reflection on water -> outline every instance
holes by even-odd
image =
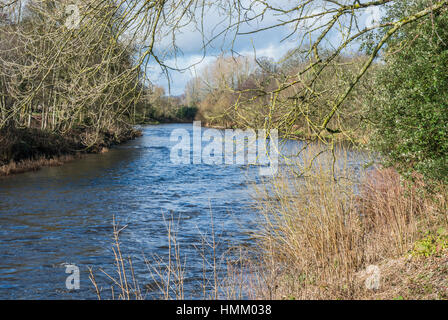
[[[255,213],[251,208],[252,197],[248,183],[259,179],[258,169],[232,165],[176,165],[169,161],[171,143],[169,139],[171,131],[176,128],[192,129],[191,124],[170,124],[144,127],[143,137],[117,147],[105,154],[91,155],[64,165],[0,179],[0,299],[96,299],[95,294],[88,278],[87,267],[113,269],[113,256],[111,252],[113,215],[122,224],[128,224],[121,237],[124,253],[133,257],[137,277],[143,284],[151,282],[146,266],[141,263],[144,255],[148,257],[153,254],[166,255],[167,233],[164,216],[179,219],[178,238],[183,253],[188,257],[187,278],[191,280],[202,276],[201,256],[194,247],[201,242],[201,234],[210,231],[210,209],[213,213],[215,229],[222,242],[221,250],[225,249],[227,241],[238,242],[250,242],[247,232],[253,227]],[[81,289],[69,292],[65,287],[65,266],[68,262],[81,268]],[[189,296],[193,289],[187,280],[185,296]],[[359,165],[359,160],[354,155],[353,164]]]

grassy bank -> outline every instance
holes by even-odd
[[[33,171],[45,166],[58,166],[64,163],[75,159],[87,153],[101,153],[106,152],[111,146],[136,138],[142,133],[129,126],[112,130],[102,130],[98,131],[85,127],[79,127],[72,129],[63,135],[49,131],[33,128],[17,128],[13,125],[0,129],[0,176]]]
[[[253,272],[260,285],[256,287],[256,297],[270,299],[446,299],[448,286],[446,261],[448,253],[447,189],[441,186],[437,194],[427,192],[421,179],[415,176],[415,182],[405,181],[392,169],[378,168],[366,172],[358,185],[348,166],[344,167],[336,181],[328,169],[329,159],[320,159],[300,178],[280,177],[274,180],[271,188],[259,190],[261,200],[259,204],[260,218],[260,230],[255,233],[259,250]]]

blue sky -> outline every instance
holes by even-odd
[[[170,71],[170,95],[178,95],[183,93],[186,83],[204,66],[210,63],[218,56],[222,54],[229,55],[233,53],[229,49],[233,47],[234,53],[246,56],[254,55],[254,49],[258,57],[264,56],[278,60],[290,49],[299,47],[301,31],[296,32],[294,36],[282,41],[292,30],[292,25],[287,25],[248,35],[239,35],[234,39],[234,32],[218,36],[207,48],[204,57],[203,44],[203,38],[195,25],[189,25],[176,33],[176,44],[181,52],[174,57],[170,53],[171,37],[161,38],[157,50],[168,53],[164,60],[169,67],[186,68],[195,65],[184,72]],[[205,38],[209,39],[220,33],[228,24],[227,16],[221,13],[214,6],[207,9],[203,23]],[[270,12],[261,19],[241,26],[240,32],[249,31],[272,25],[293,17],[278,16]],[[156,63],[151,63],[147,73],[152,82],[165,88],[168,95],[168,81]],[[269,3],[284,8],[291,8],[297,5],[297,0],[270,0]],[[328,36],[327,43],[338,43],[340,37],[337,32]],[[310,12],[320,12],[322,8],[314,4]],[[322,24],[327,17],[315,23]],[[366,17],[360,21],[364,24]],[[256,13],[258,8],[253,8]]]
[[[166,60],[167,64],[174,67],[183,68],[198,64],[183,72],[179,72],[173,71],[170,73],[171,79],[170,87],[172,95],[178,95],[183,93],[186,84],[194,75],[198,71],[204,66],[210,63],[218,56],[222,54],[229,55],[233,53],[229,49],[233,47],[234,53],[246,56],[253,55],[255,47],[257,56],[265,56],[273,58],[276,60],[285,54],[288,50],[297,46],[297,39],[292,38],[284,41],[280,41],[291,32],[291,28],[287,26],[249,35],[240,35],[233,41],[234,32],[230,32],[226,35],[222,35],[218,37],[207,46],[204,58],[203,45],[203,39],[200,32],[198,32],[194,26],[190,26],[183,29],[176,34],[176,44],[182,52],[176,58],[170,57]],[[205,38],[209,39],[220,33],[229,23],[225,15],[221,14],[216,8],[209,8],[205,14],[204,27]],[[257,29],[261,27],[270,25],[279,21],[279,17],[269,14],[264,17],[263,21],[257,21],[248,25],[243,25],[240,31],[249,31]],[[154,62],[148,72],[148,75],[153,83],[160,85],[168,89],[167,77],[160,73],[162,72]],[[293,0],[278,0],[270,2],[281,2],[283,7],[290,7],[297,2]],[[169,39],[165,42],[159,45],[163,50],[169,48]]]

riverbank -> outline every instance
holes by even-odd
[[[38,129],[40,124],[36,123],[34,128],[18,128],[11,126],[0,129],[0,177],[32,171],[36,171],[43,167],[52,166],[59,166],[71,161],[81,158],[83,155],[91,153],[104,153],[108,151],[110,147],[132,140],[142,135],[142,131],[135,129],[129,125],[122,128],[116,128],[109,130],[96,131],[84,126],[73,129],[63,135],[55,133],[50,131]],[[137,124],[140,125],[150,125],[183,123],[189,123],[193,120],[177,120],[165,119],[149,120]]]
[[[254,283],[263,283],[255,288],[255,298],[266,299],[447,299],[448,249],[448,194],[446,186],[439,185],[437,193],[426,190],[426,185],[421,176],[415,175],[413,182],[405,180],[392,168],[375,168],[364,173],[358,184],[354,184],[355,179],[342,179],[335,181],[327,163],[319,158],[314,169],[301,179],[291,179],[287,177],[279,177],[273,181],[273,188],[259,191],[262,200],[258,204],[261,217],[256,235],[257,241],[256,259],[252,261],[252,273],[255,277]],[[345,166],[341,177],[350,178],[350,166]]]
[[[0,176],[4,176],[21,173],[29,171],[34,171],[46,166],[59,166],[67,162],[80,158],[83,154],[94,153],[102,153],[107,152],[110,147],[133,139],[141,135],[141,132],[129,126],[128,127],[112,130],[95,131],[87,127],[78,127],[69,131],[63,135],[56,133],[35,128],[17,128],[13,126],[0,129]]]

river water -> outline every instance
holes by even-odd
[[[201,297],[196,284],[203,275],[202,257],[197,248],[204,238],[211,239],[212,214],[214,230],[219,241],[218,256],[231,245],[252,243],[248,232],[253,229],[256,212],[252,209],[253,195],[250,183],[259,180],[258,168],[234,165],[174,164],[170,161],[170,134],[175,129],[192,130],[192,124],[170,124],[143,127],[143,136],[137,139],[111,149],[108,153],[87,156],[59,167],[52,167],[0,179],[0,299],[96,299],[96,294],[88,276],[88,267],[92,267],[106,295],[111,282],[106,279],[98,269],[103,268],[113,275],[114,263],[112,248],[113,216],[120,224],[128,226],[121,233],[122,250],[126,256],[132,256],[136,276],[142,288],[151,288],[152,279],[143,261],[143,257],[149,258],[156,254],[163,258],[168,252],[167,220],[174,219],[177,226],[177,240],[181,248],[181,257],[186,258],[185,271],[185,298]],[[80,270],[80,288],[76,290],[66,289],[66,265],[76,265]],[[354,156],[353,165],[359,166],[363,162]],[[149,290],[147,297],[154,298]]]

